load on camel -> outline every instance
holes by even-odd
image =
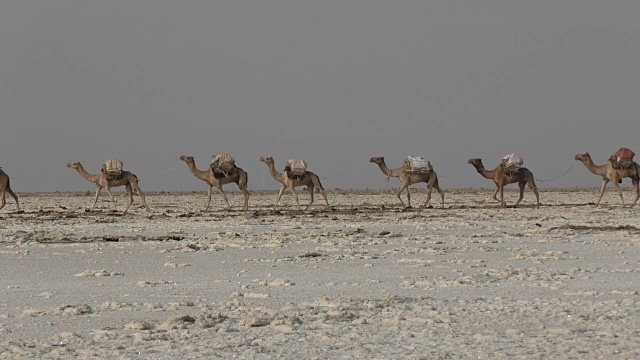
[[[516,174],[522,168],[523,164],[523,159],[518,155],[514,153],[512,153],[507,155],[502,158],[502,162],[505,172],[509,173],[510,174]]]
[[[101,168],[101,172],[107,175],[108,180],[115,180],[122,179],[124,175],[123,174],[123,162],[117,159],[110,159],[104,162]]]
[[[622,169],[624,172],[624,177],[636,177],[638,176],[636,164],[633,159],[635,155],[633,151],[627,148],[623,147],[611,155],[610,159],[609,159],[614,169]],[[621,183],[623,179],[619,179],[619,183]]]
[[[227,153],[223,153],[212,156],[211,166],[215,178],[223,178],[232,176],[236,170],[235,160],[233,156]]]

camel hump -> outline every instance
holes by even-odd
[[[221,164],[228,163],[235,164],[235,160],[233,156],[231,154],[227,153],[220,153],[222,154],[217,154],[212,157],[212,164]]]
[[[515,173],[519,171],[519,170],[523,165],[523,158],[518,155],[514,153],[512,153],[507,155],[502,158],[502,163],[506,171],[510,172],[511,173]]]
[[[633,162],[633,157],[634,159],[635,153],[631,150],[627,148],[623,147],[618,150],[612,155],[612,158],[615,158],[617,162],[627,161],[628,162]]]
[[[114,180],[122,178],[124,176],[123,171],[123,162],[117,159],[108,159],[103,165],[101,171],[109,176],[109,179]]]
[[[429,160],[428,162],[424,157],[418,156],[409,155],[404,162],[405,167],[411,172],[424,173],[432,171],[432,167]]]
[[[289,159],[287,162],[288,173],[291,175],[296,176],[301,176],[305,174],[307,168],[307,164],[303,159],[299,158],[292,158],[294,159]]]
[[[220,153],[222,154],[217,154],[212,157],[211,167],[212,167],[215,173],[224,174],[222,175],[227,176],[236,169],[235,161],[234,157],[230,154],[226,153]]]
[[[122,171],[123,167],[123,162],[117,159],[110,159],[106,161],[105,160],[104,166],[107,171]]]

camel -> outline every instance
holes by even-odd
[[[113,204],[114,210],[117,210],[115,200],[111,192],[111,187],[116,187],[125,186],[129,198],[129,202],[122,215],[126,214],[133,202],[133,190],[140,196],[147,211],[149,211],[145,198],[145,197],[138,184],[138,179],[136,175],[128,171],[123,171],[123,177],[116,179],[110,179],[108,173],[101,172],[98,174],[91,174],[86,171],[80,162],[69,162],[67,167],[77,170],[82,177],[91,182],[96,184],[97,188],[95,198],[91,210],[95,208],[98,198],[102,189],[105,188],[111,199]]]
[[[182,155],[179,159],[185,162],[193,175],[197,178],[208,184],[208,199],[205,211],[209,210],[212,194],[212,188],[215,186],[220,194],[222,195],[227,205],[227,210],[231,210],[231,207],[227,197],[223,190],[223,185],[232,183],[236,183],[244,196],[244,203],[242,209],[244,211],[248,210],[248,202],[250,194],[247,189],[248,175],[243,169],[236,167],[236,170],[231,175],[224,177],[216,177],[211,166],[206,170],[201,170],[196,167],[194,157],[192,156]]]
[[[20,207],[18,197],[12,190],[10,186],[10,179],[8,175],[0,168],[0,193],[2,198],[1,201],[0,210],[5,207],[6,203],[6,192],[8,192],[14,199],[16,203],[17,209],[20,212]]]
[[[423,207],[426,207],[431,199],[431,193],[434,188],[438,191],[441,197],[441,208],[444,208],[444,191],[439,187],[437,173],[432,170],[427,173],[418,173],[410,172],[408,168],[403,165],[402,167],[393,169],[388,168],[383,157],[372,157],[370,160],[371,163],[376,163],[387,177],[398,177],[402,185],[396,195],[404,208],[404,203],[401,197],[401,193],[406,189],[407,195],[408,208],[411,208],[409,185],[423,182],[427,184],[427,197]]]
[[[515,173],[510,173],[505,171],[503,163],[494,169],[489,171],[486,170],[480,158],[468,159],[468,163],[473,165],[479,173],[485,178],[493,180],[497,187],[496,191],[494,194],[493,198],[500,203],[502,207],[506,207],[504,199],[504,187],[509,184],[518,183],[520,191],[519,198],[514,207],[517,207],[523,198],[524,189],[527,184],[535,195],[538,209],[540,206],[539,194],[537,190],[532,172],[526,168],[522,167]],[[497,197],[498,191],[500,194],[500,198],[498,201]]]
[[[640,196],[640,178],[638,174],[640,174],[640,167],[637,163],[635,164],[636,168],[635,174],[631,171],[623,169],[617,169],[613,168],[611,161],[608,160],[606,164],[602,165],[595,165],[592,160],[589,152],[575,155],[574,159],[582,162],[591,173],[601,176],[603,180],[602,183],[600,195],[596,204],[598,207],[606,189],[606,186],[610,180],[617,190],[622,202],[622,206],[625,206],[622,191],[619,185],[625,177],[631,178],[636,192],[636,197],[631,207],[635,206]]]
[[[274,208],[276,208],[284,191],[288,188],[290,188],[295,197],[296,203],[299,211],[301,209],[299,200],[298,193],[294,188],[307,185],[307,189],[310,195],[310,201],[305,210],[309,208],[314,203],[314,190],[316,187],[323,197],[325,201],[328,210],[330,207],[324,189],[321,184],[319,177],[314,173],[310,171],[306,171],[302,178],[300,180],[288,178],[286,171],[278,172],[275,167],[273,157],[270,156],[266,157],[260,157],[260,161],[266,163],[273,178],[281,184]]]

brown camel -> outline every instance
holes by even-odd
[[[14,199],[16,203],[17,208],[18,212],[20,209],[18,197],[12,190],[10,186],[10,179],[8,175],[0,168],[0,193],[2,198],[1,201],[0,210],[5,207],[6,203],[6,192],[8,192]]]
[[[370,160],[371,163],[376,163],[387,177],[398,177],[402,185],[396,195],[404,208],[404,203],[401,197],[401,193],[406,189],[408,206],[406,207],[411,207],[409,186],[413,184],[425,182],[427,185],[427,197],[423,207],[426,207],[431,199],[431,193],[434,188],[438,191],[441,197],[441,207],[444,208],[444,191],[439,187],[437,173],[432,170],[427,173],[420,173],[410,172],[408,168],[403,165],[402,167],[393,169],[388,168],[383,157],[372,157]]]
[[[113,204],[114,210],[117,210],[115,200],[111,192],[111,187],[116,187],[125,186],[129,198],[129,202],[122,215],[126,214],[133,202],[133,193],[134,191],[140,196],[147,211],[149,211],[145,198],[145,197],[138,184],[138,179],[136,175],[128,171],[122,171],[122,177],[117,179],[110,179],[108,174],[102,172],[98,174],[91,174],[86,171],[80,162],[69,162],[66,167],[76,169],[82,177],[91,182],[96,184],[97,188],[95,198],[91,210],[95,208],[98,198],[102,189],[105,188],[111,199]]]
[[[495,200],[500,202],[502,207],[506,207],[504,200],[504,186],[514,183],[518,183],[520,191],[519,198],[514,207],[517,207],[523,198],[525,185],[528,185],[536,197],[537,207],[540,208],[539,194],[537,190],[532,172],[526,168],[522,167],[516,172],[512,173],[505,171],[504,166],[502,163],[493,170],[487,171],[484,166],[480,158],[468,159],[468,163],[472,164],[483,177],[493,180],[497,187],[497,189],[493,197]],[[497,197],[498,191],[500,195],[499,201]]]
[[[208,201],[205,210],[206,212],[209,208],[212,195],[212,188],[215,186],[218,191],[223,197],[227,205],[227,210],[231,210],[231,207],[227,197],[223,190],[223,185],[232,183],[236,183],[241,191],[243,192],[244,198],[243,211],[248,210],[248,202],[250,195],[249,191],[247,190],[248,174],[242,169],[236,166],[236,170],[228,176],[216,177],[211,166],[206,170],[201,170],[196,167],[194,157],[192,156],[182,155],[179,159],[185,162],[193,175],[197,178],[208,184]]]
[[[638,174],[640,174],[640,166],[636,163],[636,170],[635,172],[625,169],[617,169],[613,168],[611,161],[608,160],[606,164],[602,165],[595,165],[592,160],[589,152],[575,155],[574,159],[582,162],[591,173],[601,176],[603,180],[602,183],[600,195],[596,204],[598,206],[606,189],[606,186],[610,180],[614,185],[621,199],[623,207],[625,205],[624,202],[622,191],[619,185],[624,177],[632,178],[632,182],[636,192],[636,197],[631,207],[634,207],[640,197],[640,181]]]
[[[295,197],[296,203],[299,210],[300,208],[298,193],[294,188],[307,185],[307,189],[310,195],[310,201],[305,210],[309,208],[314,203],[314,190],[316,187],[323,197],[325,201],[328,210],[330,207],[324,189],[321,184],[319,177],[314,173],[307,170],[301,179],[292,179],[288,177],[286,171],[278,172],[275,167],[273,157],[270,156],[266,157],[260,157],[260,161],[266,163],[273,178],[281,184],[281,185],[274,208],[275,209],[279,203],[280,199],[286,188],[290,188]]]

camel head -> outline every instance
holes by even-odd
[[[468,160],[468,163],[471,164],[476,167],[481,166],[483,166],[482,160],[479,158],[473,158]]]
[[[484,169],[484,166],[481,159],[479,158],[473,158],[468,160],[468,163],[473,165],[476,169],[476,170],[481,171]]]
[[[67,165],[67,167],[71,168],[76,169],[80,168],[82,166],[80,162],[78,161],[74,162],[69,162]]]
[[[584,153],[575,155],[574,160],[587,161],[591,158],[589,153],[588,152]]]
[[[187,163],[191,163],[195,162],[194,158],[193,156],[183,155],[182,154],[179,159]]]
[[[383,163],[384,163],[384,157],[372,157],[370,160],[371,163],[375,163],[379,165]]]
[[[260,161],[265,163],[268,164],[273,164],[274,162],[274,160],[272,156],[268,156],[266,157],[260,157]]]

